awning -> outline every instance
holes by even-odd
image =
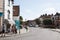
[[[2,11],[1,13],[0,11],[0,18],[3,14]]]

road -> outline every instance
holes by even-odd
[[[29,27],[30,32],[23,34],[13,36],[9,37],[0,38],[0,40],[60,40],[60,33],[50,30],[52,29],[40,28],[35,28],[31,27],[30,29]]]

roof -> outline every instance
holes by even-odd
[[[51,18],[53,16],[41,16],[43,17],[39,17],[44,19],[47,18]]]
[[[55,15],[56,16],[60,16],[60,13],[57,12]]]

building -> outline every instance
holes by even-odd
[[[15,21],[16,27],[18,30],[20,25],[19,19],[19,15],[20,11],[19,8],[20,10],[19,5],[15,5],[14,7],[13,5],[13,20]]]
[[[13,19],[13,4],[14,0],[5,0],[4,11],[4,19],[14,20]]]
[[[56,14],[54,15],[41,15],[41,17],[39,18],[41,21],[41,25],[42,23],[43,24],[43,20],[46,19],[51,19],[52,21],[52,27],[60,28],[60,13],[56,12]],[[42,25],[42,26],[43,26],[43,25]]]
[[[41,15],[39,18],[42,24],[43,24],[43,20],[47,19],[51,19],[52,20],[53,13],[52,15],[50,15],[44,14],[46,15]]]
[[[5,32],[6,32],[11,29],[14,24],[16,24],[17,26],[19,26],[19,11],[21,11],[19,10],[19,6],[13,6],[14,5],[14,0],[0,0],[0,29],[2,29],[2,26],[3,26],[3,21],[5,20],[5,21],[7,20],[9,22],[9,24],[11,24],[11,26],[8,28],[8,26],[6,24],[4,24],[5,27]],[[5,19],[6,19],[6,20]],[[0,31],[1,31],[1,30]]]
[[[4,19],[7,19],[11,25],[10,28],[12,25],[13,23],[14,25],[13,16],[13,6],[14,0],[5,0],[4,3]],[[7,31],[7,30],[6,29],[6,31]]]
[[[54,23],[57,28],[60,28],[60,13],[57,12],[52,18],[52,19]]]
[[[1,31],[3,20],[3,0],[0,0],[0,33]]]

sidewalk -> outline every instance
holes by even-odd
[[[5,37],[7,37],[19,35],[19,30],[17,30],[17,34],[10,33],[6,34],[5,33]],[[23,34],[29,32],[29,27],[27,31],[25,28],[21,28],[23,29],[20,29],[20,34]],[[1,36],[3,34],[0,34],[0,38]]]
[[[4,36],[1,34],[0,33],[0,37],[10,37],[12,35],[7,34],[3,34],[6,36]]]

